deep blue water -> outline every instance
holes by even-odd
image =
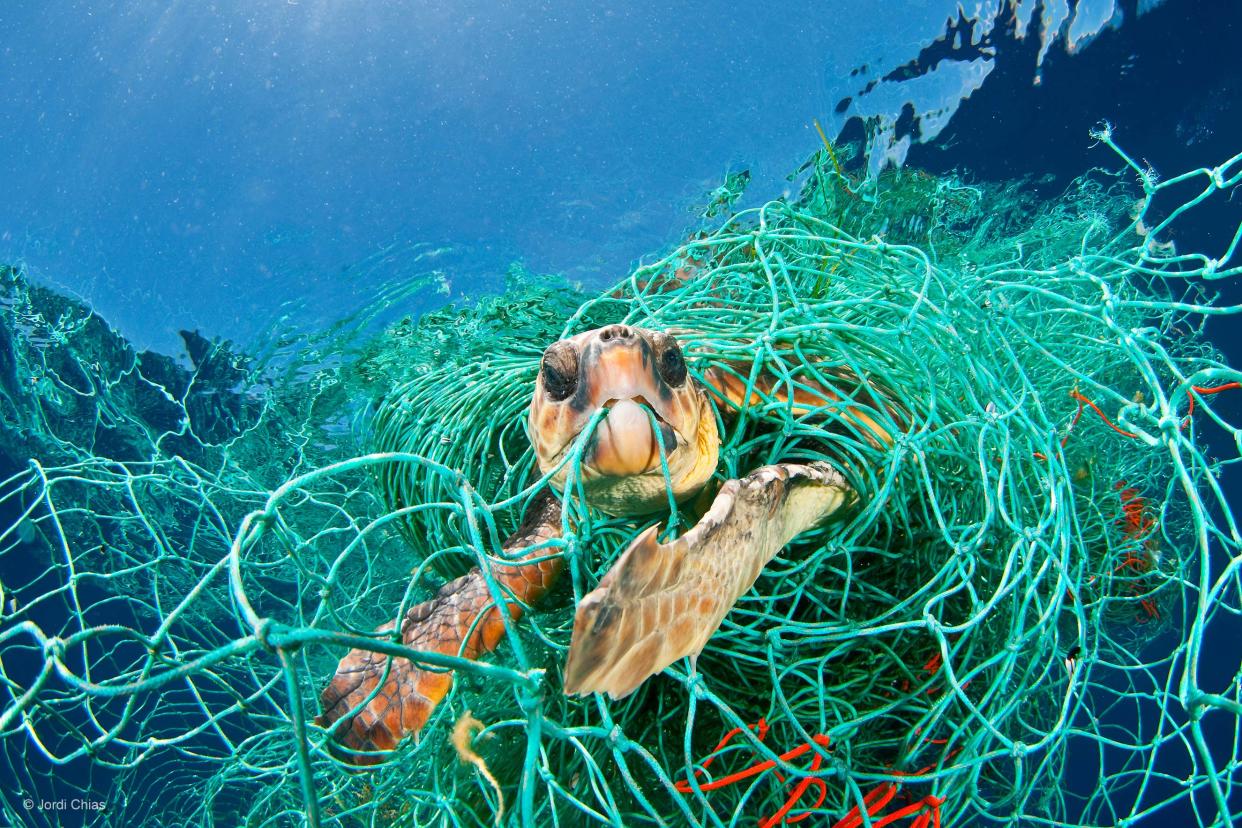
[[[1166,2],[1140,15],[1138,2],[1075,4],[1085,15],[1105,8],[1114,24],[1068,51],[1074,24],[1043,55],[1033,30],[1019,38],[1009,12],[998,15],[978,44],[970,41],[983,26],[959,19],[956,2],[791,2],[780,9],[706,3],[600,6],[555,1],[534,7],[496,2],[359,4],[306,0],[251,3],[17,3],[0,7],[0,191],[0,262],[23,261],[37,278],[83,296],[137,345],[178,353],[182,328],[245,341],[295,302],[294,325],[321,326],[412,270],[443,266],[456,296],[496,290],[510,260],[601,285],[623,274],[640,257],[674,241],[694,219],[691,208],[731,170],[749,168],[754,175],[749,202],[779,194],[790,171],[817,146],[811,118],[847,138],[864,132],[854,113],[881,112],[894,120],[894,139],[915,138],[905,162],[937,172],[960,168],[984,179],[1050,175],[1049,192],[1093,165],[1114,163],[1086,134],[1106,118],[1127,150],[1168,174],[1220,161],[1237,151],[1242,128],[1242,9],[1226,0]],[[1242,217],[1241,194],[1179,231],[1190,249],[1223,250]],[[1236,646],[1228,634],[1212,648],[1206,675],[1225,680],[1239,668]],[[1231,330],[1212,330],[1233,365],[1242,362],[1242,340]],[[953,110],[938,135],[926,144],[936,100]],[[1228,750],[1229,733],[1208,736],[1216,748]],[[1235,302],[1237,286],[1219,286]]]
[[[735,167],[753,170],[752,200],[778,195],[789,172],[815,147],[814,117],[835,135],[855,113],[898,119],[904,106],[951,113],[963,95],[980,85],[969,132],[976,146],[957,139],[947,154],[914,150],[919,164],[970,166],[989,176],[1048,169],[1072,176],[1088,163],[1086,129],[1102,117],[1117,117],[1124,137],[1171,168],[1182,166],[1188,144],[1228,134],[1228,61],[1217,60],[1236,12],[1228,2],[1174,3],[1143,20],[1135,3],[1081,2],[1083,23],[1070,18],[1038,67],[1042,7],[1021,3],[1026,37],[1012,39],[1013,13],[983,14],[972,32],[992,31],[975,46],[952,0],[887,4],[794,2],[775,14],[758,5],[623,5],[412,2],[362,5],[312,0],[225,1],[208,4],[10,2],[0,9],[3,151],[0,155],[0,259],[25,261],[38,276],[82,294],[138,344],[176,351],[181,327],[242,339],[268,323],[286,301],[302,303],[301,319],[313,325],[361,303],[412,264],[374,257],[420,244],[455,247],[449,262],[457,295],[493,288],[511,259],[602,285],[624,273],[635,259],[673,241],[692,219],[688,209]],[[1084,36],[1110,18],[1126,22],[1093,41]]]

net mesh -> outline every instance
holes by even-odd
[[[388,325],[379,337],[358,317],[319,335],[274,333],[254,355],[186,333],[190,364],[135,350],[86,308],[5,270],[0,405],[4,455],[23,461],[3,484],[0,746],[12,784],[0,794],[6,818],[16,824],[62,824],[50,801],[68,796],[83,823],[238,825],[746,824],[943,825],[985,824],[1118,825],[1171,814],[1203,826],[1238,816],[1240,689],[1236,640],[1242,603],[1240,539],[1220,479],[1237,457],[1239,432],[1227,414],[1240,377],[1203,336],[1206,319],[1238,312],[1211,295],[1211,281],[1235,277],[1240,229],[1219,257],[1179,252],[1167,241],[1188,210],[1242,182],[1242,157],[1164,181],[1127,158],[1105,129],[1095,136],[1121,159],[1116,172],[1093,171],[1056,199],[1037,196],[1029,183],[987,186],[905,170],[856,181],[829,147],[801,170],[799,196],[725,216],[601,296],[514,269],[506,293]],[[565,698],[559,684],[576,606],[646,523],[605,517],[567,496],[564,534],[548,551],[565,557],[570,576],[484,661],[413,652],[372,632],[452,577],[495,556],[539,480],[523,422],[543,346],[563,336],[616,321],[678,331],[697,377],[710,365],[757,363],[788,388],[840,367],[899,392],[910,422],[883,451],[774,395],[722,421],[721,479],[782,459],[827,459],[847,471],[864,502],[845,522],[801,536],[770,564],[691,667],[679,662],[623,701]],[[456,672],[452,693],[388,762],[363,772],[343,761],[314,719],[322,687],[347,649],[364,646]],[[434,274],[381,298],[386,307],[435,288]],[[484,726],[474,739],[452,738],[468,712]]]

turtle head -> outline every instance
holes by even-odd
[[[601,408],[606,414],[589,437],[582,456],[582,482],[588,503],[615,516],[653,512],[667,504],[666,486],[660,460],[660,445],[665,449],[673,495],[679,500],[693,496],[707,483],[715,469],[719,451],[719,439],[714,413],[701,386],[688,374],[681,347],[673,336],[657,331],[617,324],[582,333],[550,345],[543,356],[529,418],[530,434],[542,472],[549,472],[573,449],[575,440]],[[562,492],[571,471],[568,463],[552,478],[552,485]],[[654,427],[644,407],[654,414]]]

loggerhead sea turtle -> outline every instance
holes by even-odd
[[[706,370],[702,384],[689,374],[681,346],[673,334],[615,323],[555,342],[544,352],[529,412],[529,431],[540,467],[557,493],[565,489],[573,464],[563,462],[600,408],[607,411],[583,448],[580,483],[589,504],[610,515],[644,515],[668,507],[668,488],[680,503],[704,492],[717,468],[720,443],[713,399],[724,415],[781,391],[775,378],[764,372],[748,384],[749,366],[723,362]],[[577,606],[563,689],[568,694],[605,692],[619,699],[681,657],[695,658],[737,600],[753,585],[764,565],[794,537],[858,500],[840,469],[818,461],[769,465],[723,484],[694,528],[669,543],[658,543],[655,525],[638,535],[601,581]],[[322,696],[321,725],[331,726],[340,743],[357,751],[390,751],[406,733],[417,733],[451,686],[452,672],[425,670],[408,661],[362,649],[348,652]],[[401,640],[410,648],[474,658],[497,647],[505,626],[482,571],[477,569],[443,586],[433,598],[409,609],[402,623]],[[901,422],[901,408],[890,395],[844,370],[823,370],[830,383],[801,377],[789,402],[797,413],[830,411],[878,447],[892,442],[883,422]],[[564,563],[538,548],[509,563],[492,565],[492,577],[514,600],[506,608],[515,619],[549,589]],[[556,493],[545,488],[528,506],[521,525],[502,545],[509,556],[560,534],[562,509]],[[382,755],[355,755],[358,762],[379,762]],[[392,633],[392,622],[378,630]]]

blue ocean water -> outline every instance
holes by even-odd
[[[1242,71],[1233,54],[1242,38],[1242,9],[1227,2],[980,2],[967,13],[958,1],[877,4],[855,1],[739,7],[710,3],[622,5],[406,2],[379,6],[311,0],[223,1],[207,4],[9,2],[0,12],[0,116],[8,127],[0,144],[0,264],[22,264],[36,281],[80,297],[135,345],[187,362],[185,330],[233,340],[241,351],[263,331],[321,329],[413,274],[439,272],[444,290],[389,310],[397,316],[500,290],[512,261],[600,288],[682,237],[709,193],[730,173],[747,168],[753,177],[742,206],[760,203],[789,189],[787,177],[818,145],[815,118],[833,139],[871,141],[871,164],[906,164],[936,173],[960,169],[985,181],[1029,177],[1051,195],[1092,165],[1114,163],[1087,135],[1105,119],[1131,155],[1169,173],[1214,164],[1236,152],[1242,117]],[[1189,249],[1224,250],[1242,215],[1240,195],[1178,231]],[[1220,630],[1204,669],[1225,681],[1239,669],[1230,631]],[[38,768],[35,775],[72,779],[71,791],[107,783],[108,771],[78,765]],[[1233,365],[1242,362],[1242,343],[1234,331],[1208,328]],[[89,813],[63,813],[30,824],[82,824]],[[1170,811],[1141,824],[1189,825],[1187,814]],[[1230,752],[1234,733],[1209,734],[1213,749]],[[1222,283],[1225,301],[1237,301],[1238,287]],[[6,473],[30,458],[5,458]]]
[[[241,339],[270,323],[283,303],[296,300],[312,325],[365,301],[378,285],[402,275],[395,266],[365,267],[375,256],[420,245],[452,249],[456,295],[496,288],[496,276],[513,259],[600,285],[621,275],[635,259],[673,241],[694,217],[687,212],[734,167],[753,170],[752,201],[777,195],[816,142],[812,118],[834,135],[859,116],[892,122],[904,136],[916,124],[921,141],[954,123],[962,97],[991,100],[977,147],[942,139],[913,148],[951,147],[918,163],[973,167],[989,175],[1048,170],[1070,176],[1092,162],[1086,132],[1099,119],[1115,117],[1122,132],[1171,167],[1224,139],[1231,102],[1227,63],[1211,64],[1236,16],[1230,4],[1170,6],[1140,17],[1140,3],[1086,2],[1071,20],[1066,3],[981,3],[974,24],[959,16],[957,0],[895,4],[883,14],[861,1],[794,4],[778,15],[762,8],[589,6],[575,3],[392,3],[381,7],[275,0],[259,4],[9,3],[0,12],[4,86],[0,114],[10,126],[0,169],[10,195],[0,207],[0,256],[85,297],[139,346],[178,351],[177,329],[194,328]],[[1045,16],[1060,36],[1039,34]],[[1169,20],[1185,37],[1165,39]]]

